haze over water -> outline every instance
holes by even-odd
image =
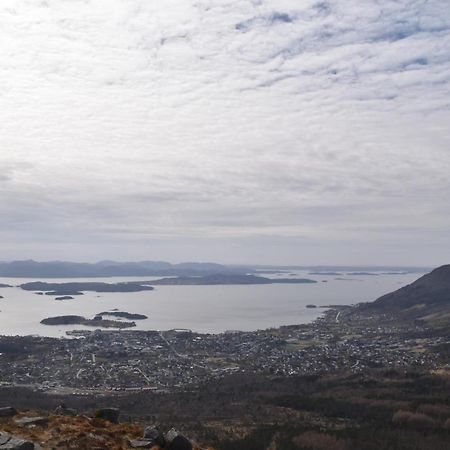
[[[422,275],[417,273],[362,275],[310,275],[306,272],[295,272],[295,276],[311,278],[317,280],[316,284],[233,285],[198,286],[156,286],[155,290],[133,293],[103,293],[87,292],[73,300],[57,301],[52,296],[40,295],[16,287],[0,289],[0,294],[5,298],[0,300],[0,335],[23,335],[36,334],[44,336],[65,336],[66,331],[77,329],[95,330],[95,327],[73,326],[41,326],[40,321],[47,317],[73,314],[92,318],[95,314],[113,309],[147,315],[148,319],[136,322],[135,330],[166,330],[176,328],[185,328],[204,333],[218,333],[230,330],[251,331],[284,325],[306,323],[314,320],[324,312],[323,308],[307,308],[308,303],[321,306],[367,302],[410,283]],[[101,281],[110,283],[135,280],[151,280],[153,277],[112,277],[89,279],[52,279],[56,282],[81,281]],[[14,278],[0,278],[0,282],[15,286],[36,279]]]

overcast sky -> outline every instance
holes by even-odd
[[[197,260],[235,263],[320,264],[441,264],[450,261],[450,10],[448,0],[154,0],[0,0],[0,260],[29,258],[91,261],[106,258],[121,260],[162,259],[173,261]]]

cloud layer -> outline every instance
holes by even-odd
[[[302,263],[443,263],[450,244],[450,10],[444,0],[331,0],[327,1],[261,0],[217,0],[148,2],[144,0],[3,0],[0,6],[0,106],[0,241],[4,251],[2,259],[22,257],[82,259],[155,257],[159,258]]]

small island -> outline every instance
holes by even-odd
[[[56,297],[55,300],[60,301],[71,300],[75,298],[71,296],[59,296],[61,297]]]
[[[0,283],[0,288],[7,288],[14,287],[8,284]]]
[[[110,316],[128,319],[129,320],[144,320],[148,318],[148,316],[142,314],[123,312],[124,311],[119,311],[113,310],[115,311],[107,311],[99,313],[98,316]]]
[[[63,316],[59,316],[42,319],[40,323],[46,325],[80,325],[96,327],[111,328],[120,328],[118,329],[135,327],[136,326],[135,322],[127,322],[123,321],[107,320],[103,319],[100,315],[95,316],[94,319],[88,319],[82,316],[72,315],[67,315]]]
[[[103,293],[108,293],[118,292],[125,293],[132,292],[149,291],[155,289],[151,286],[149,286],[147,282],[126,282],[114,283],[92,282],[77,282],[55,283],[37,281],[25,283],[19,286],[21,289],[29,291],[45,291],[47,295],[67,296],[82,295],[83,291],[87,291]]]
[[[309,272],[309,275],[329,276],[339,276],[343,274],[339,272],[326,271],[320,272],[322,271],[316,271],[314,272]]]
[[[45,292],[45,295],[50,296],[79,296],[84,295],[83,292],[77,291],[73,291],[69,289],[60,289],[62,290],[57,290],[53,291]]]

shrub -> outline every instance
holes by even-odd
[[[435,418],[441,419],[445,419],[449,417],[450,417],[450,407],[446,405],[442,404],[423,404],[425,405],[420,405],[417,409],[417,413],[422,413]]]
[[[436,427],[436,422],[430,417],[424,414],[420,413],[416,413],[409,411],[399,410],[393,415],[392,422],[397,425],[404,426],[416,429],[422,430],[427,429],[431,429]]]
[[[293,442],[297,447],[306,449],[311,450],[347,450],[347,446],[345,441],[339,439],[334,436],[326,434],[313,431],[308,431],[293,438]]]

